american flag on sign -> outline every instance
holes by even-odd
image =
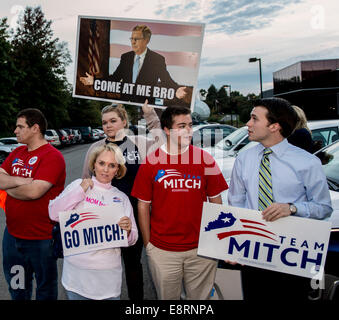
[[[94,76],[98,74],[99,74],[100,70],[99,63],[100,55],[98,45],[99,35],[100,37],[98,30],[97,31],[96,21],[92,20],[90,24],[89,48],[88,52],[89,66],[89,73]]]
[[[132,50],[130,40],[132,29],[137,25],[146,25],[151,29],[152,33],[148,48],[160,54],[165,57],[167,68],[168,71],[175,82],[189,86],[194,86],[198,75],[199,59],[201,50],[203,33],[204,31],[202,25],[186,25],[166,23],[135,21],[129,21],[111,20],[110,29],[110,49],[109,74],[113,74],[120,62],[121,55]]]

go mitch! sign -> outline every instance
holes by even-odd
[[[84,209],[59,212],[59,218],[64,257],[66,256],[103,249],[128,246],[128,241],[127,232],[119,227],[118,222],[120,220],[121,216],[117,214],[111,214],[122,210],[118,208],[119,204],[118,202],[115,206],[93,207]]]
[[[202,215],[198,254],[223,260],[236,261],[241,264],[310,278],[322,278],[326,257],[331,227],[331,222],[297,217],[286,217],[273,222],[268,222],[262,219],[261,214],[257,211],[209,203],[205,202]]]

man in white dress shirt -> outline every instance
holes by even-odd
[[[323,219],[331,215],[332,211],[331,202],[326,179],[320,161],[316,156],[288,143],[286,138],[293,132],[297,119],[297,115],[289,102],[279,98],[269,98],[255,101],[250,120],[247,123],[250,141],[259,141],[258,145],[239,154],[236,160],[232,173],[228,197],[229,204],[232,206],[258,210],[262,211],[263,220],[272,221],[292,215],[308,218]],[[306,299],[310,281],[309,279],[251,267],[242,267],[242,280],[245,300],[260,299]],[[260,185],[262,177],[261,164],[264,153],[268,154],[268,161],[270,181],[266,187],[265,201],[261,200],[262,187]]]

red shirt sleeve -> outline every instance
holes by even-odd
[[[59,176],[65,172],[65,162],[63,157],[61,153],[57,150],[49,152],[46,156],[42,158],[36,171],[34,178],[34,180],[43,180],[51,183],[55,185],[61,177]]]

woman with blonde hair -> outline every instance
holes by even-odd
[[[112,216],[121,217],[118,224],[122,229],[127,231],[128,239],[128,246],[132,245],[138,240],[138,233],[131,204],[126,194],[111,185],[111,181],[117,179],[121,179],[125,176],[126,172],[125,160],[119,147],[111,143],[105,144],[93,149],[89,155],[88,165],[92,178],[78,179],[68,185],[62,193],[55,199],[50,201],[49,206],[49,215],[52,220],[59,221],[59,212],[76,209],[91,208],[101,206],[109,206],[111,210]],[[120,248],[110,248],[64,257],[62,277],[62,283],[70,300],[87,300],[91,299],[96,300],[116,300],[120,299],[122,279],[122,269]]]
[[[312,139],[312,133],[310,129],[308,128],[307,124],[307,120],[306,116],[304,112],[300,107],[293,105],[293,107],[296,112],[298,116],[298,120],[295,128],[293,132],[287,139],[290,144],[292,144],[309,152],[312,153],[314,152],[314,142]]]
[[[148,106],[146,101],[142,108],[147,126],[151,133],[152,138],[146,137],[142,135],[129,135],[128,128],[129,123],[127,112],[122,104],[112,104],[107,106],[102,109],[102,126],[107,138],[92,144],[87,153],[84,163],[82,177],[87,179],[90,175],[89,166],[89,155],[93,148],[102,145],[113,143],[120,147],[126,161],[125,163],[127,170],[126,175],[121,179],[113,179],[112,184],[127,195],[132,205],[137,224],[138,225],[137,199],[131,196],[131,192],[135,178],[141,163],[148,153],[158,148],[165,141],[165,137],[160,125],[160,121],[154,109]],[[141,258],[143,243],[140,236],[136,244],[122,249],[128,293],[130,300],[138,301],[143,300],[143,274]]]

